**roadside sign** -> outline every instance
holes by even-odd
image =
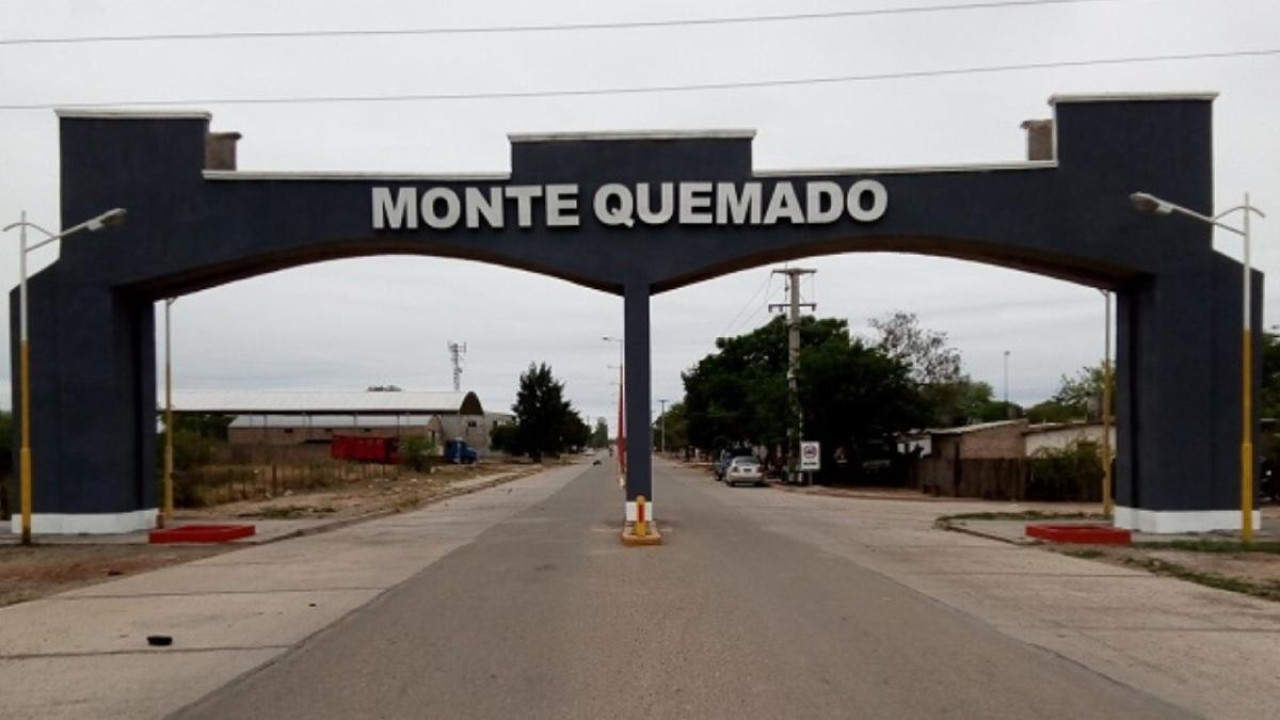
[[[820,442],[800,442],[800,471],[816,471],[820,469]]]

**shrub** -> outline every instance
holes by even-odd
[[[1099,450],[1096,443],[1085,441],[1077,441],[1060,450],[1041,449],[1029,461],[1030,468],[1025,495],[1026,500],[1096,502],[1101,500],[1101,481],[1103,474]]]
[[[431,470],[433,459],[439,454],[439,450],[433,440],[425,436],[414,435],[403,439],[399,447],[401,465],[417,472],[424,472]]]

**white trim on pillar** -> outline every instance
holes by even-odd
[[[1160,511],[1116,506],[1114,510],[1114,525],[1119,528],[1148,533],[1161,534],[1195,533],[1219,530],[1240,531],[1242,523],[1241,511],[1237,510],[1173,511]],[[1255,510],[1253,514],[1253,523],[1255,528],[1261,528],[1261,511]]]
[[[32,513],[32,533],[45,535],[112,534],[120,534],[156,528],[158,509],[153,508],[120,513]],[[15,514],[11,520],[11,531],[16,534],[21,532],[21,517]]]
[[[625,521],[631,523],[636,522],[638,518],[637,503],[634,501],[627,501],[625,504]],[[655,516],[653,508],[654,504],[646,498],[646,520],[652,522]]]

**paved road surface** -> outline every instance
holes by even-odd
[[[621,494],[607,466],[593,467],[546,500],[496,526],[278,661],[208,697],[178,718],[362,719],[409,718],[560,720],[703,718],[891,719],[932,718],[1183,718],[1189,714],[1062,658],[1012,639],[985,624],[839,556],[768,530],[739,509],[745,493],[761,493],[758,505],[768,506],[769,489],[725,488],[700,475],[656,465],[655,489],[668,542],[660,548],[623,548],[616,537]]]

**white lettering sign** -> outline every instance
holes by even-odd
[[[698,181],[624,184],[610,183],[600,186],[588,203],[596,221],[608,227],[658,226],[667,224],[732,226],[819,225],[835,223],[846,217],[861,224],[879,221],[887,211],[889,194],[881,182],[863,178],[846,187],[830,180],[805,182],[779,181],[771,185],[757,181],[743,183]],[[532,228],[536,218],[548,228],[572,228],[581,226],[579,185],[578,184],[520,185],[454,188],[441,185],[421,190],[415,187],[372,187],[372,228],[378,230],[416,230],[423,226],[442,231],[457,227],[502,229],[513,219],[518,228]]]

